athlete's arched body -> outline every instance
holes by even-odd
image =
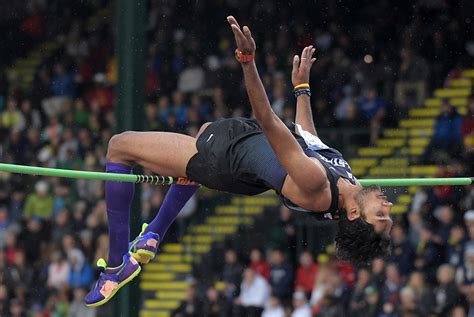
[[[336,244],[341,258],[355,262],[367,261],[387,253],[389,241],[388,236],[392,223],[389,215],[392,205],[378,187],[362,188],[353,175],[348,164],[337,150],[328,147],[318,138],[311,114],[309,91],[302,91],[297,97],[296,123],[290,130],[273,112],[258,74],[254,60],[256,46],[248,27],[241,29],[234,17],[228,17],[237,45],[236,55],[242,65],[247,90],[255,119],[236,118],[219,120],[202,126],[196,139],[186,135],[163,132],[126,132],[115,136],[110,140],[107,155],[107,172],[130,173],[132,166],[138,164],[158,174],[189,178],[207,187],[227,192],[252,195],[273,189],[281,196],[284,203],[292,209],[310,212],[322,219],[339,219],[339,229]],[[148,227],[144,226],[141,235],[129,244],[129,210],[133,195],[133,184],[106,181],[106,196],[110,241],[108,265],[103,261],[99,264],[105,269],[95,286],[85,299],[87,306],[98,306],[108,301],[118,290],[140,272],[140,263],[146,263],[155,256],[159,242],[179,211],[199,186],[172,185],[157,216]],[[304,49],[300,57],[295,56],[293,62],[292,81],[294,86],[308,87],[310,69],[313,62],[314,47],[310,46]]]

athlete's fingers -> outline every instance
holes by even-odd
[[[244,26],[243,29],[243,33],[248,40],[251,41],[252,37],[251,32],[248,26]]]
[[[292,72],[292,76],[296,75],[297,71],[298,71],[299,65],[300,60],[298,55],[295,55],[293,59],[293,65]]]
[[[311,61],[311,66],[316,60],[316,58],[312,58]]]
[[[228,16],[227,19],[228,22],[232,25],[232,24],[237,26],[240,30],[240,26],[234,16]]]
[[[238,45],[242,45],[246,40],[245,36],[244,35],[238,26],[234,24],[231,24],[231,27]]]

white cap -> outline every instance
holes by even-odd
[[[464,219],[466,222],[470,221],[474,221],[474,210],[468,210],[464,215]]]

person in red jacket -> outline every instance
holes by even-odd
[[[270,278],[270,267],[263,257],[262,254],[261,250],[255,248],[251,250],[249,267],[255,272],[263,277],[267,280],[271,279]]]
[[[295,286],[295,290],[300,291],[304,291],[308,298],[311,294],[313,287],[318,271],[318,265],[314,261],[312,256],[310,252],[306,251],[301,254],[299,259],[300,265],[297,269],[296,275]]]

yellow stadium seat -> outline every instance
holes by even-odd
[[[176,278],[176,274],[168,272],[161,272],[157,273],[153,272],[145,272],[141,274],[141,280],[146,281],[168,281],[172,280]]]
[[[405,129],[384,129],[383,134],[386,137],[406,137],[408,134],[407,130]]]
[[[146,308],[150,308],[169,309],[174,309],[178,308],[180,304],[180,300],[155,300],[149,299],[151,300],[145,300],[144,303],[144,307]]]
[[[474,78],[474,69],[467,69],[469,70],[464,70],[462,74],[462,77],[473,78]]]
[[[467,97],[471,94],[471,90],[470,88],[464,89],[466,88],[455,88],[451,89],[447,88],[444,88],[440,89],[436,89],[434,93],[435,97],[441,98],[445,98],[450,97],[448,98],[457,97]]]
[[[409,170],[411,175],[414,176],[431,176],[435,175],[438,171],[438,167],[433,165],[428,165],[430,166],[410,166]]]
[[[391,212],[394,214],[401,214],[407,212],[408,208],[408,206],[404,204],[397,204],[393,206]]]
[[[378,160],[374,158],[356,158],[352,159],[348,162],[351,167],[351,168],[362,167],[371,167],[377,164]]]
[[[377,146],[382,147],[400,147],[404,145],[405,143],[405,139],[397,138],[390,138],[392,139],[382,138],[384,139],[379,139],[377,142]]]
[[[175,253],[179,253],[184,251],[184,247],[182,244],[174,243],[168,243],[166,244],[165,244],[163,248],[162,248],[164,252]]]
[[[152,310],[142,309],[139,314],[139,317],[170,317],[171,315],[171,310]]]
[[[409,133],[410,137],[417,137],[428,136],[432,136],[433,132],[433,128],[413,128],[409,130]]]
[[[386,147],[384,148],[370,147],[366,147],[368,148],[360,148],[358,151],[359,156],[369,156],[374,157],[387,156],[393,154],[393,150],[394,149]]]
[[[434,119],[402,119],[400,122],[400,126],[404,128],[430,128],[432,127],[434,123]]]
[[[450,98],[449,101],[451,105],[456,107],[463,106],[467,106],[467,98],[463,97],[461,98]],[[442,99],[438,98],[431,98],[425,100],[425,105],[428,107],[440,107],[442,102]]]
[[[191,271],[193,267],[189,264],[185,263],[159,263],[153,262],[148,264],[144,267],[144,271],[147,272],[168,272],[183,273],[187,273]]]
[[[412,196],[410,195],[399,195],[397,198],[397,202],[401,204],[407,204],[411,203],[412,199]]]
[[[384,158],[381,160],[382,166],[391,166],[389,167],[401,166],[403,167],[408,165],[409,164],[408,159],[404,158]]]
[[[436,107],[437,108],[418,108],[410,109],[409,112],[409,116],[412,117],[416,118],[423,117],[435,117],[439,115],[441,111],[441,109]]]
[[[409,139],[409,146],[414,147],[425,147],[429,144],[430,140],[430,138],[426,137],[422,138],[415,138]]]
[[[141,289],[150,291],[157,290],[178,290],[185,291],[188,286],[188,282],[184,281],[162,282],[164,281],[157,282],[153,282],[141,281],[140,286]]]
[[[157,291],[155,295],[157,299],[164,300],[182,300],[186,299],[187,295],[187,293],[182,291]]]
[[[472,80],[465,78],[461,78],[459,79],[454,79],[449,81],[449,85],[454,88],[471,88],[472,86]]]

